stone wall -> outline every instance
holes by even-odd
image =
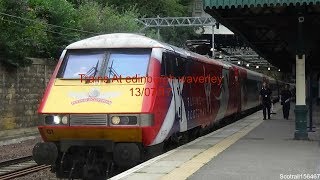
[[[42,122],[42,117],[38,115],[37,110],[41,101],[45,89],[49,81],[55,67],[55,62],[50,60],[42,59],[32,59],[34,63],[30,66],[25,68],[10,69],[3,67],[5,66],[0,65],[0,131],[3,130],[36,126]]]

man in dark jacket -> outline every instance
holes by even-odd
[[[292,94],[290,90],[289,89],[289,85],[286,85],[284,91],[283,89],[280,95],[280,101],[283,107],[283,113],[284,119],[288,119],[289,118],[290,104],[290,100],[292,96]]]
[[[260,91],[260,101],[262,105],[263,110],[263,114],[264,120],[266,119],[266,110],[268,114],[268,119],[270,119],[270,115],[271,101],[271,97],[272,91],[267,87],[267,83],[265,82],[263,82],[263,86],[261,90]]]

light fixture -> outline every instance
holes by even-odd
[[[277,70],[280,72],[280,69]]]
[[[256,66],[257,69],[259,69],[259,66]]]
[[[130,121],[129,117],[125,116],[120,116],[120,122],[125,125],[127,125],[131,122]]]
[[[221,54],[220,53],[219,57],[221,60],[223,58]]]
[[[239,60],[238,62],[239,66],[241,63]]]
[[[249,67],[249,63],[245,66]]]
[[[270,71],[270,67],[268,67],[269,72]]]
[[[54,116],[53,119],[54,124],[60,124],[60,123],[61,120],[59,116]]]
[[[111,119],[111,121],[113,125],[117,125],[120,124],[120,120],[121,121],[119,116],[113,116]]]
[[[50,125],[54,123],[54,116],[50,115],[51,116],[45,116],[45,124]]]
[[[68,116],[63,116],[61,120],[62,124],[66,124],[64,125],[68,124]]]

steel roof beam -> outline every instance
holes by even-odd
[[[215,26],[217,22],[216,22],[214,18],[210,17],[165,17],[163,18],[158,16],[157,18],[140,18],[136,20],[144,25],[146,27],[163,27],[182,26]]]

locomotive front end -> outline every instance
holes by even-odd
[[[150,96],[146,97],[146,92],[141,92],[147,88],[153,88],[154,82],[147,82],[146,77],[159,76],[159,62],[154,57],[152,48],[104,48],[100,46],[92,48],[82,42],[82,46],[77,43],[64,51],[47,88],[39,109],[39,113],[44,115],[44,123],[38,128],[44,142],[38,143],[33,150],[34,160],[39,164],[49,164],[58,177],[70,177],[79,178],[92,176],[97,177],[105,177],[107,169],[114,161],[115,165],[128,167],[135,165],[140,162],[145,147],[151,144],[157,133],[158,121],[158,116],[154,113],[153,108],[155,97]],[[96,42],[95,47],[100,42]]]

